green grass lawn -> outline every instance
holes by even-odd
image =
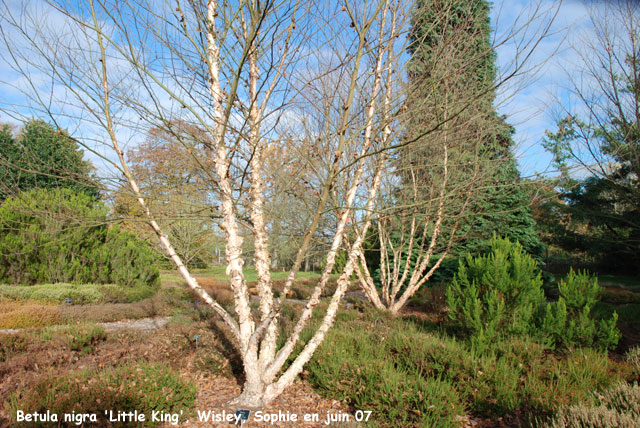
[[[192,270],[193,275],[198,277],[213,278],[221,280],[225,280],[228,278],[226,274],[226,266],[215,266],[207,269],[196,269]],[[160,281],[164,284],[168,282],[182,282],[182,277],[176,270],[162,270],[160,277]],[[296,281],[316,280],[320,278],[322,272],[316,271],[305,272],[301,271],[296,274]],[[254,266],[244,267],[243,271],[245,278],[248,283],[253,283],[257,281],[257,273]],[[275,281],[284,280],[288,277],[289,271],[276,270],[271,272],[271,279]],[[332,279],[337,276],[332,274]]]
[[[198,269],[194,270],[194,274],[198,276],[209,277],[219,279],[227,279],[226,270],[226,266],[216,266],[205,269]],[[296,280],[303,280],[316,279],[320,278],[321,272],[315,271],[303,272],[301,271],[296,274]],[[247,282],[257,282],[257,272],[254,266],[244,267],[243,272]],[[277,270],[271,272],[271,276],[272,280],[285,280],[290,272],[288,271]]]

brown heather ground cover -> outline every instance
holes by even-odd
[[[618,384],[638,379],[640,368],[624,361],[623,353],[638,341],[635,304],[614,301],[622,291],[636,294],[640,287],[609,284],[598,307],[605,315],[614,309],[621,313],[620,324],[624,336],[618,348],[608,356],[594,351],[580,349],[553,353],[527,338],[503,341],[492,348],[492,352],[478,355],[448,330],[442,288],[425,289],[415,297],[403,315],[394,319],[368,308],[355,289],[349,294],[337,324],[299,380],[264,412],[319,413],[322,422],[327,412],[353,414],[357,410],[372,410],[370,422],[360,426],[387,427],[525,427],[537,418],[542,421],[560,409],[569,416],[603,408],[597,397]],[[27,328],[16,334],[0,334],[0,426],[17,426],[13,420],[17,406],[37,410],[47,407],[62,411],[99,409],[104,406],[180,409],[186,414],[179,427],[217,425],[197,422],[196,410],[230,411],[226,403],[240,392],[242,372],[226,337],[211,312],[183,289],[177,276],[165,272],[159,292],[134,302],[97,302],[78,305],[35,300],[3,299],[0,303],[0,320],[3,328]],[[106,332],[97,322],[170,316],[169,324],[151,332],[124,329]],[[295,284],[282,328],[287,329],[300,307],[296,303],[314,283],[310,274]],[[203,286],[223,302],[226,291],[220,271],[198,271]],[[292,427],[325,426],[321,423],[286,423],[275,426]],[[244,427],[274,426],[252,422]],[[357,426],[342,423],[331,426]]]

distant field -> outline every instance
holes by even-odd
[[[57,283],[55,284],[20,285],[12,285],[0,284],[0,299],[17,300],[32,300],[50,303],[64,303],[73,304],[96,303],[133,303],[155,295],[157,291],[157,287],[148,286],[126,287],[113,284],[79,284]]]

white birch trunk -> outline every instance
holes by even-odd
[[[189,287],[195,291],[198,295],[217,312],[225,322],[236,339],[240,340],[240,331],[238,325],[228,312],[207,293],[196,281],[175,251],[168,238],[163,232],[153,217],[141,193],[138,185],[124,157],[124,153],[120,147],[111,115],[108,74],[107,76],[107,58],[103,42],[102,33],[98,31],[96,35],[100,50],[100,54],[102,90],[105,127],[109,135],[113,148],[116,153],[130,187],[143,211],[149,225],[157,236],[170,259],[174,262],[179,272]],[[93,0],[89,3],[94,23],[97,29],[98,23]]]

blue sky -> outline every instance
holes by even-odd
[[[578,56],[574,50],[570,48],[570,41],[579,46],[581,36],[588,33],[588,8],[583,1],[576,0],[565,0],[561,5],[548,37],[541,42],[530,61],[529,66],[531,72],[502,89],[499,96],[498,109],[516,129],[515,139],[517,144],[515,151],[522,175],[529,178],[538,173],[552,173],[551,160],[540,144],[546,129],[553,129],[558,116],[558,99],[567,102],[569,92],[565,89],[568,85],[566,70],[575,70],[575,65],[578,61]],[[521,0],[495,2],[492,12],[492,22],[497,24],[497,38],[514,23],[525,18],[533,5],[529,2]],[[7,65],[0,60],[0,96],[11,102],[17,102],[19,94],[10,87],[20,78],[8,70]],[[508,68],[514,56],[515,48],[511,43],[498,48],[498,64],[503,70]],[[560,2],[548,0],[541,0],[540,9],[552,11]],[[14,121],[0,112],[0,122]],[[17,5],[22,2],[10,0],[9,4]],[[31,5],[37,5],[40,0],[34,0]],[[0,104],[4,103],[0,97]]]
[[[560,102],[566,105],[571,102],[568,74],[576,71],[579,63],[579,56],[573,46],[579,49],[582,38],[590,36],[589,7],[581,0],[566,0],[562,3],[555,1],[543,0],[542,9],[552,9],[559,6],[557,15],[551,27],[550,36],[542,42],[531,59],[531,66],[540,65],[539,69],[535,70],[516,88],[507,88],[498,103],[499,112],[506,115],[509,123],[516,127],[516,145],[515,151],[522,176],[531,177],[538,173],[554,174],[550,156],[540,144],[547,129],[554,130],[556,121],[561,114]],[[530,6],[530,2],[519,0],[504,3],[501,10],[494,6],[492,13],[492,19],[494,23],[501,13],[504,18],[497,21],[506,27],[514,19],[514,15]],[[498,65],[504,65],[512,56],[512,50],[510,46],[498,49]],[[500,24],[497,29],[499,34],[501,28]]]

